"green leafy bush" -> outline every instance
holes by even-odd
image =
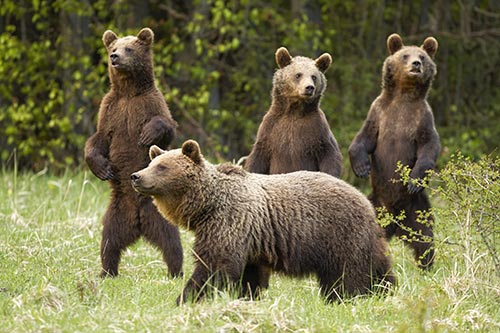
[[[430,192],[434,207],[427,211],[417,211],[417,223],[428,223],[430,214],[436,215],[435,230],[435,245],[438,251],[447,252],[458,260],[463,261],[465,267],[476,267],[467,271],[473,271],[479,267],[486,267],[500,277],[500,156],[483,155],[477,162],[459,153],[451,156],[445,167],[439,172],[428,171],[424,180],[418,180],[418,185],[422,186]],[[407,213],[403,211],[395,216],[382,206],[378,211],[378,220],[383,227],[391,224],[397,224],[408,232],[408,236],[403,239],[409,242],[416,241],[423,236],[401,224]],[[394,179],[393,182],[400,182],[404,185],[413,180],[409,177],[411,169],[398,162],[397,171],[401,179]]]
[[[500,157],[485,155],[475,162],[461,154],[453,155],[451,160],[439,174],[436,187],[432,191],[439,205],[435,210],[441,224],[454,225],[456,233],[441,235],[447,242],[460,247],[456,249],[462,256],[467,265],[474,264],[475,260],[483,261],[493,269],[500,278]]]

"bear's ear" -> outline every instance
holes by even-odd
[[[425,50],[430,57],[433,58],[438,48],[438,44],[437,40],[433,37],[429,37],[425,39],[421,47]]]
[[[332,63],[332,58],[329,53],[325,53],[318,57],[319,58],[315,59],[316,67],[323,73],[325,73]]]
[[[102,38],[104,45],[108,48],[110,44],[114,41],[118,39],[118,37],[113,31],[109,30],[108,30],[106,31],[105,31]]]
[[[287,66],[291,63],[292,59],[291,55],[285,47],[281,47],[276,51],[275,58],[276,56],[276,61],[279,67],[279,68],[283,68]]]
[[[202,156],[200,150],[200,148],[197,142],[193,140],[188,140],[182,144],[182,154],[188,157],[196,164],[201,164],[202,160]]]
[[[152,161],[155,157],[156,157],[164,153],[165,151],[158,147],[159,146],[154,145],[150,147],[149,152],[149,156]]]
[[[148,45],[152,44],[154,39],[154,35],[153,31],[149,28],[144,28],[138,33],[137,38],[145,44]]]
[[[388,50],[391,55],[398,51],[399,50],[403,47],[403,43],[401,38],[398,34],[394,33],[389,36],[387,40],[387,46]]]

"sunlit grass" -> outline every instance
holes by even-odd
[[[456,244],[462,231],[438,219],[436,225],[438,242],[435,269],[423,274],[414,264],[411,251],[399,241],[391,241],[391,247],[398,284],[389,294],[360,297],[336,304],[324,304],[314,278],[294,279],[273,274],[270,287],[260,301],[237,300],[230,292],[222,292],[203,302],[176,307],[175,300],[193,268],[191,255],[192,235],[186,232],[181,233],[186,260],[183,278],[170,279],[159,252],[142,240],[124,252],[118,278],[101,280],[98,276],[100,271],[99,249],[101,222],[109,197],[109,186],[87,173],[67,173],[58,177],[43,174],[18,174],[4,171],[1,175],[0,209],[0,332],[296,332],[433,332],[500,331],[500,287],[486,254],[466,243]]]

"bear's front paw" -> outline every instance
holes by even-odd
[[[113,180],[115,177],[115,173],[112,168],[109,164],[105,164],[107,165],[101,165],[101,167],[97,168],[94,170],[93,171],[95,175],[95,176],[104,181]]]
[[[187,298],[184,292],[182,292],[181,295],[178,296],[176,300],[176,305],[179,306],[185,304],[187,300]]]
[[[368,163],[360,163],[353,166],[353,170],[356,176],[362,178],[366,178],[369,176],[370,172],[370,164]]]
[[[407,187],[407,190],[410,195],[413,195],[421,192],[424,188],[424,187],[417,184],[419,183],[413,180],[410,180],[410,181]]]
[[[145,129],[141,134],[139,138],[138,145],[141,146],[147,146],[145,147],[152,145],[155,139],[154,133]]]

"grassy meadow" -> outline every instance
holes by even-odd
[[[390,294],[354,298],[338,304],[324,304],[314,277],[296,280],[273,274],[269,289],[260,301],[236,300],[230,293],[221,292],[212,299],[177,307],[174,302],[193,267],[191,253],[192,235],[182,230],[182,238],[185,255],[184,278],[169,279],[159,252],[147,243],[141,240],[123,254],[118,278],[102,280],[98,277],[100,270],[99,248],[102,217],[109,199],[109,187],[88,172],[68,173],[57,177],[43,173],[35,174],[3,171],[1,175],[0,206],[0,332],[461,332],[472,331],[483,332],[500,331],[500,282],[486,252],[475,245],[471,230],[451,223],[438,213],[436,222],[437,256],[434,269],[424,274],[416,268],[410,250],[399,241],[391,241],[391,247],[398,284]],[[436,205],[446,206],[446,202],[436,202]]]

